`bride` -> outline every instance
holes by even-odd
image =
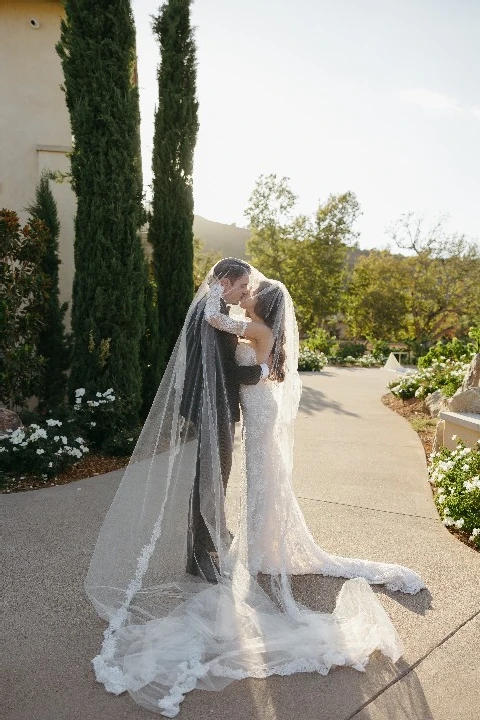
[[[293,425],[301,395],[297,369],[298,335],[292,301],[285,287],[252,271],[253,292],[241,302],[251,320],[227,318],[221,310],[223,288],[212,272],[198,290],[143,429],[98,538],[85,583],[86,591],[100,616],[108,622],[100,652],[93,661],[96,677],[114,695],[127,691],[139,705],[168,717],[176,716],[186,693],[196,688],[220,690],[234,679],[309,672],[327,673],[333,665],[347,665],[363,671],[371,653],[378,649],[395,663],[403,651],[397,633],[368,583],[385,583],[389,588],[415,593],[424,586],[417,574],[404,567],[328,555],[314,543],[292,490]],[[246,337],[237,344],[236,357],[239,365],[255,365],[269,359],[270,378],[241,388],[243,482],[239,523],[233,543],[225,521],[222,475],[222,448],[219,442],[217,406],[227,389],[217,371],[218,329]],[[198,477],[201,515],[214,545],[218,566],[217,585],[186,572],[190,496]],[[315,573],[351,578],[343,585],[332,614],[314,612],[296,602],[291,591],[290,574]],[[194,369],[187,364],[186,330],[204,306],[204,319],[196,328],[200,363]],[[200,366],[201,402],[190,412],[185,409],[185,386],[198,376]],[[265,592],[256,581],[259,571],[271,575],[271,592]]]
[[[330,555],[317,546],[309,531],[292,487],[293,421],[300,397],[300,383],[296,369],[298,337],[292,301],[283,283],[259,278],[255,270],[253,292],[239,303],[252,322],[235,322],[221,314],[218,299],[222,295],[221,286],[211,289],[207,307],[207,321],[219,329],[243,336],[247,340],[237,346],[236,359],[241,366],[265,362],[272,352],[273,363],[268,382],[241,386],[240,399],[243,419],[242,428],[243,492],[241,496],[240,530],[230,552],[236,549],[239,541],[245,539],[249,572],[273,575],[285,571],[290,574],[319,574],[346,578],[363,577],[370,583],[385,584],[388,589],[414,594],[425,586],[418,574],[402,566]]]

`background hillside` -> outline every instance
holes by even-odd
[[[230,225],[211,221],[195,214],[193,228],[194,236],[201,240],[205,250],[218,252],[224,257],[236,257],[242,259],[246,259],[246,243],[250,236],[250,230],[238,227],[234,224]]]

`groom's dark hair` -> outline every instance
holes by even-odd
[[[218,280],[226,278],[233,282],[239,278],[246,274],[250,274],[251,270],[249,264],[244,261],[234,258],[225,258],[221,260],[214,266],[213,271],[214,278]]]

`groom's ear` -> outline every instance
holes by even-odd
[[[225,277],[220,280],[221,287],[222,286],[225,292],[229,290],[232,288],[232,282],[227,278]]]

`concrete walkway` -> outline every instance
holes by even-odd
[[[326,677],[310,674],[237,682],[219,693],[193,691],[184,701],[179,718],[183,720],[440,720],[477,720],[480,716],[480,556],[450,535],[439,520],[431,496],[422,446],[407,422],[382,405],[380,398],[391,375],[376,369],[327,368],[320,374],[303,374],[304,391],[296,429],[296,490],[308,523],[319,544],[333,553],[406,564],[421,573],[429,588],[413,597],[374,588],[404,641],[405,655],[395,666],[376,653],[364,673],[339,667]],[[99,650],[104,625],[83,596],[83,580],[99,528],[123,473],[117,472],[64,486],[3,496],[6,612],[6,649],[2,679],[6,688],[6,720],[145,720],[156,716],[135,705],[127,694],[115,698],[95,682],[90,663]],[[310,576],[294,579],[296,596],[320,611],[331,611],[343,580]],[[232,478],[232,500],[236,486]]]

